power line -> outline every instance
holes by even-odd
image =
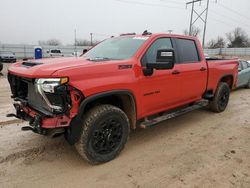
[[[222,6],[223,8],[228,10],[229,11],[234,13],[243,18],[247,19],[249,22],[250,17],[246,17],[248,16],[242,14],[237,11],[235,11],[235,10],[228,7],[222,4],[218,3],[218,5]]]
[[[226,25],[231,28],[233,27],[237,27],[237,26],[227,22],[213,18],[209,18],[212,20],[223,24]],[[249,33],[250,33],[250,31],[246,30],[245,31]]]
[[[183,8],[175,6],[169,6],[164,4],[146,3],[138,1],[134,1],[122,0],[115,0],[115,1],[123,3],[132,4],[142,5],[147,6],[164,7],[176,9],[182,9],[183,11],[184,7]]]
[[[161,2],[166,3],[171,3],[181,5],[183,5],[183,2],[177,2],[173,0],[160,0]]]
[[[242,22],[242,21],[235,19],[231,17],[217,12],[213,10],[209,10],[216,14],[222,17],[224,17],[228,19],[232,20],[238,23],[244,24],[244,26],[246,26],[250,27],[250,25]]]

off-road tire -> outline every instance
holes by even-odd
[[[213,98],[209,103],[209,107],[211,111],[219,113],[224,111],[226,108],[228,104],[229,100],[230,92],[230,88],[228,84],[223,82],[219,83],[219,84],[214,97]]]
[[[91,108],[86,114],[83,120],[82,129],[81,135],[78,141],[76,142],[75,147],[79,154],[91,164],[98,164],[102,163],[107,162],[115,158],[123,149],[128,139],[130,130],[129,121],[125,113],[120,109],[114,106],[110,105],[102,105]],[[102,134],[101,138],[105,137],[105,141],[101,141],[101,148],[104,142],[106,143],[105,146],[109,145],[109,139],[114,137],[112,131],[113,131],[115,135],[115,129],[110,132],[109,135],[103,136],[107,133],[104,131],[109,129],[102,130],[106,123],[112,128],[114,126],[110,122],[115,119],[120,125],[118,130],[122,130],[121,136],[116,136],[115,138],[119,140],[117,146],[113,150],[108,153],[98,153],[95,148],[98,143],[100,145],[99,141],[93,142],[97,140],[95,133]]]

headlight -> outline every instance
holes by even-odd
[[[66,77],[62,78],[46,78],[36,79],[35,83],[38,90],[39,91],[38,87],[40,87],[44,92],[53,93],[55,92],[55,88],[58,86],[59,86],[68,82],[68,78]]]
[[[62,77],[64,78],[44,78],[36,79],[35,82],[36,91],[41,95],[46,103],[52,111],[54,110],[58,111],[62,111],[62,107],[60,106],[51,104],[51,103],[46,95],[46,93],[55,93],[56,86],[57,87],[61,85],[65,84],[70,80],[66,77]],[[53,101],[52,102],[53,104]]]

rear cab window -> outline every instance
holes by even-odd
[[[188,39],[175,38],[176,45],[177,47],[179,63],[183,64],[190,63],[197,63],[201,60],[200,59],[198,51],[196,44],[194,40]]]

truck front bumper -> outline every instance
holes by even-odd
[[[42,96],[35,90],[33,84],[33,80],[19,77],[13,75],[9,76],[9,80],[12,92],[12,97],[14,100],[14,106],[16,110],[16,114],[11,114],[8,116],[15,116],[15,117],[29,122],[30,127],[26,127],[22,130],[31,130],[37,133],[45,135],[49,134],[53,129],[58,129],[63,130],[70,125],[71,121],[77,114],[80,103],[83,99],[81,92],[69,85],[64,85],[62,90],[53,96],[49,98],[52,103],[62,103],[62,110],[61,112],[50,110],[47,105],[46,101],[44,101]]]

